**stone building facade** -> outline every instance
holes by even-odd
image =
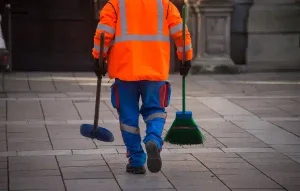
[[[221,71],[237,72],[242,70],[251,71],[300,69],[300,0],[170,0],[180,9],[185,2],[188,7],[188,25],[191,32],[194,50],[193,68],[192,73],[212,72]],[[4,37],[8,37],[7,23],[8,19],[5,12],[11,11],[12,41],[6,43],[12,46],[12,70],[63,71],[92,71],[91,49],[93,45],[93,36],[97,22],[97,18],[99,11],[108,0],[41,0],[37,1],[25,0],[2,0],[0,6],[0,12],[3,16],[3,23],[2,27]],[[171,56],[171,72],[177,72],[180,64],[176,56],[176,49],[172,41]],[[11,10],[5,11],[4,4],[10,3]]]
[[[212,66],[227,66],[234,69],[234,66],[245,66],[240,68],[249,71],[284,70],[289,70],[300,69],[300,0],[201,0],[189,0],[188,4],[190,8],[189,21],[189,26],[194,38],[194,44],[196,57],[194,61],[195,65],[202,66],[194,72],[213,70]]]

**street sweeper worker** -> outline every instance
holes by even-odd
[[[186,76],[191,66],[192,52],[192,48],[190,34],[186,26],[186,45],[183,44],[182,31],[182,19],[178,10],[173,3],[168,0],[109,0],[100,12],[100,18],[94,38],[94,46],[92,54],[95,59],[95,72],[98,77],[106,75],[106,68],[98,65],[100,39],[100,35],[103,31],[105,35],[104,50],[104,56],[107,62],[109,78],[116,80],[111,87],[111,102],[114,108],[118,110],[121,132],[127,151],[127,155],[129,162],[126,167],[127,173],[144,174],[146,171],[144,167],[147,158],[147,165],[150,172],[155,173],[159,172],[162,166],[160,154],[163,144],[162,134],[167,114],[165,109],[169,104],[171,93],[171,87],[168,81],[170,65],[170,36],[175,42],[177,49],[178,60],[182,60],[182,56],[183,46],[185,46],[186,54],[186,62],[180,68],[180,74]],[[141,140],[139,124],[139,114],[141,114],[146,125],[146,135],[143,141],[145,145],[147,156],[146,155],[141,144]],[[139,108],[139,99],[141,98],[142,104]]]

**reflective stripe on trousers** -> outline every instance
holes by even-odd
[[[120,124],[120,129],[129,133],[136,134],[140,134],[140,132],[139,128],[131,126],[121,123]]]
[[[167,116],[167,114],[165,113],[154,113],[150,115],[145,119],[145,122],[152,120],[156,118],[161,118],[165,119]]]

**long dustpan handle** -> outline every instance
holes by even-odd
[[[99,111],[100,103],[101,87],[102,77],[98,78],[97,76],[97,82],[96,99],[95,108],[94,121],[94,125],[93,130],[94,132],[98,130]],[[99,67],[103,67],[103,62],[104,56],[103,58],[104,44],[104,32],[102,32],[100,36],[100,44],[99,61]]]
[[[185,13],[186,7],[187,6],[183,5],[182,10],[182,15],[183,21],[182,25],[183,45],[182,62],[182,66],[185,62],[186,56],[186,51],[184,50],[186,50],[185,46],[186,38],[186,15]],[[186,87],[185,76],[182,76],[182,112],[184,113],[186,110]]]

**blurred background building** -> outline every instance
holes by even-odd
[[[195,53],[193,73],[209,72],[224,68],[231,69],[230,71],[239,71],[245,69],[250,71],[283,70],[291,70],[300,69],[300,0],[190,0],[186,2],[188,6],[188,23],[193,39],[193,45]],[[91,49],[93,45],[93,37],[98,18],[98,12],[108,0],[0,0],[0,9],[2,17],[2,31],[6,44],[11,54],[11,70],[16,71],[92,71]],[[172,44],[171,72],[177,72],[179,63],[177,59],[174,44]],[[184,0],[172,0],[180,11]]]

